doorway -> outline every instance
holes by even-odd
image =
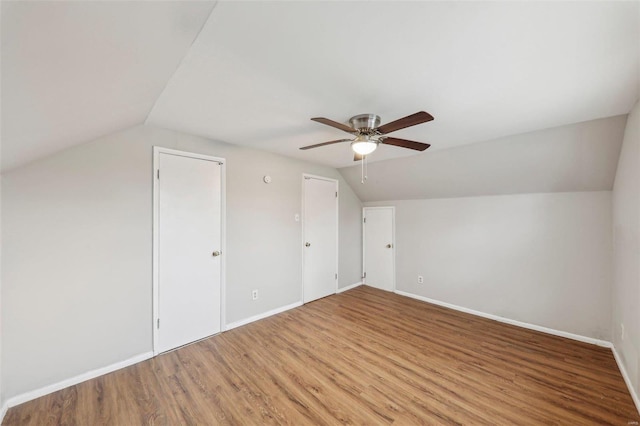
[[[161,353],[212,335],[221,331],[224,270],[224,184],[225,172],[224,159],[162,148],[154,147],[154,176],[153,305],[154,354]]]
[[[363,232],[364,284],[387,291],[395,291],[395,285],[395,207],[365,207],[363,210]]]
[[[338,280],[338,180],[304,174],[303,181],[303,303],[307,303],[320,298],[336,293]]]

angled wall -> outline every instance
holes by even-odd
[[[215,1],[64,1],[42,2],[1,1],[2,19],[0,27],[2,65],[0,77],[3,90],[2,104],[3,140],[1,170],[6,171],[78,144],[143,123],[169,80],[189,49],[213,9]]]
[[[361,169],[357,166],[339,169],[341,173],[352,186],[362,201],[371,201],[465,197],[496,195],[585,191],[607,191],[612,189],[626,122],[626,114],[535,131],[447,149],[429,149],[420,154],[409,157],[372,163],[368,167],[368,182],[364,185],[360,184]]]

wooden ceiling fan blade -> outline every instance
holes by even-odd
[[[350,133],[355,133],[358,131],[357,130],[349,126],[329,119],[321,117],[317,117],[315,118],[311,118],[312,121],[315,121],[344,131]]]
[[[415,150],[419,151],[423,151],[430,147],[430,144],[418,142],[402,139],[391,137],[387,137],[379,139],[382,144],[386,144],[401,147]]]
[[[353,141],[350,139],[341,139],[339,140],[335,140],[317,144],[312,145],[299,148],[301,150],[305,150],[319,147],[332,144],[343,142],[349,142]]]
[[[354,153],[354,161],[359,161],[364,159],[364,155],[358,154],[359,153]]]
[[[375,130],[381,134],[385,134],[389,133],[408,127],[434,120],[434,117],[425,111],[421,111],[380,126]]]

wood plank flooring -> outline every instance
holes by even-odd
[[[428,424],[519,425],[550,424],[574,425],[603,424],[623,425],[638,424],[640,419],[610,350],[491,321],[367,287],[360,287],[213,337],[104,376],[80,384],[9,409],[3,425],[45,425],[49,424],[90,425],[269,424],[312,425],[355,424]]]

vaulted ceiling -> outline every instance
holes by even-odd
[[[365,168],[367,179],[363,185],[363,170],[360,165],[339,170],[361,201],[377,201],[513,194],[611,190],[614,182],[618,160],[626,123],[626,115],[621,115],[500,138],[431,152],[419,155],[371,163]]]
[[[2,169],[7,170],[58,151],[143,122],[205,22],[213,7],[212,2],[119,2],[53,1],[49,2],[1,1],[2,99]]]
[[[423,109],[434,115],[435,121],[396,133],[408,139],[431,142],[435,150],[560,125],[628,113],[638,96],[639,24],[637,3],[588,2],[221,2],[149,115],[148,122],[237,144],[250,146],[339,167],[353,164],[348,144],[329,146],[310,151],[298,151],[300,146],[342,138],[349,135],[308,120],[321,115],[345,123],[352,115],[371,112],[381,115],[384,123]],[[369,159],[373,161],[416,153],[395,147],[383,147]]]
[[[541,145],[539,138],[512,136],[628,113],[638,98],[640,82],[640,2],[270,2],[59,2],[2,2],[2,162],[4,171],[64,148],[142,122],[337,167],[354,186],[360,181],[347,143],[300,152],[299,147],[349,135],[308,120],[321,115],[343,123],[355,114],[371,112],[381,115],[383,123],[423,109],[433,114],[435,121],[396,132],[394,136],[432,143],[432,148],[422,153],[389,146],[380,147],[370,158],[370,175],[379,170],[387,186],[412,189],[404,197],[471,195],[477,193],[542,192],[547,186],[505,184],[509,177],[491,180],[487,174],[494,161],[511,162],[530,156],[553,164],[563,172],[554,178],[563,190],[598,190],[611,178],[584,179],[576,174],[572,157],[586,155],[591,169],[615,170],[622,117],[609,126],[611,133],[598,133],[598,141],[576,138]],[[480,155],[482,165],[472,169],[492,190],[475,187],[463,191],[432,188],[449,172],[436,159],[474,158],[482,145],[492,154]],[[427,167],[445,173],[411,180]],[[362,199],[376,199],[385,195],[368,193],[374,189],[357,189]],[[585,153],[595,146],[600,156]]]

